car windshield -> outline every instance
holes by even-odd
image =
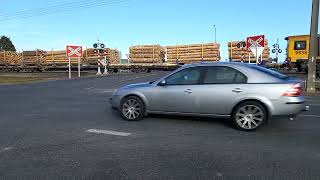
[[[280,79],[284,79],[282,80],[289,78],[289,76],[283,74],[269,69],[259,66],[255,65],[250,65],[250,67],[254,69],[267,74]]]

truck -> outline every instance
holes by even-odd
[[[287,48],[286,61],[289,62],[290,66],[293,68],[297,68],[298,72],[307,72],[308,70],[308,64],[310,45],[310,35],[297,35],[293,36],[289,36],[284,39],[287,41]],[[320,61],[320,55],[319,46],[320,36],[318,36],[318,52],[317,63],[319,63]],[[317,73],[318,71],[318,66],[317,68]]]

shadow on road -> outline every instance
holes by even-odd
[[[183,121],[189,123],[199,123],[206,124],[223,126],[229,128],[234,128],[234,127],[231,120],[229,119],[218,118],[206,117],[200,117],[186,116],[168,115],[163,115],[151,114],[153,115],[148,115],[147,119],[148,118],[152,118],[159,119],[162,121],[171,121],[169,122],[176,121],[178,124],[178,120],[179,121]],[[179,122],[179,123],[183,123],[181,122]]]

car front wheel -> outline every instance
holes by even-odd
[[[252,131],[257,129],[264,125],[267,119],[267,113],[265,108],[258,102],[253,101],[249,101],[247,102],[242,103],[238,106],[237,106],[233,114],[232,118],[233,122],[237,129],[245,131]]]
[[[121,112],[123,119],[127,120],[128,121],[137,121],[142,119],[144,115],[144,105],[141,99],[137,97],[133,96],[131,96],[124,99],[121,104]]]

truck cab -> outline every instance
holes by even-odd
[[[308,35],[299,35],[295,36],[289,36],[284,39],[287,40],[287,60],[289,60],[292,66],[298,69],[298,72],[307,72],[307,68],[309,56],[310,42],[310,36]],[[319,54],[320,56],[319,47],[318,49],[318,56],[317,61],[320,61],[320,59]],[[319,46],[319,41],[320,39],[318,35],[318,37],[318,48]]]

